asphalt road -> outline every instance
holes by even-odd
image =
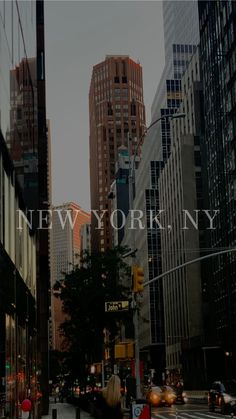
[[[152,419],[218,419],[231,418],[231,416],[225,415],[224,416],[219,413],[213,413],[209,412],[208,406],[204,405],[199,405],[187,404],[185,405],[175,405],[170,408],[166,407],[152,408]],[[236,419],[236,415],[235,418]]]

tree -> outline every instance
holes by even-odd
[[[103,253],[99,253],[91,256],[87,254],[83,255],[80,267],[76,267],[60,281],[55,284],[54,289],[57,295],[62,301],[63,310],[68,316],[65,322],[60,327],[62,333],[69,348],[67,356],[67,367],[72,379],[79,377],[85,379],[87,372],[87,366],[94,362],[102,360],[102,351],[104,338],[103,333],[104,329],[109,329],[111,336],[111,340],[113,340],[118,330],[118,325],[122,319],[127,318],[127,313],[105,313],[105,302],[109,301],[127,299],[129,289],[123,285],[130,276],[130,270],[122,258],[122,254],[127,250],[122,248],[114,248]]]

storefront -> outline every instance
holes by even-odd
[[[22,220],[20,230],[18,222],[19,210],[24,211],[24,207],[19,186],[17,185],[15,173],[7,152],[6,145],[0,133],[0,411],[1,417],[8,417],[12,419],[16,419],[21,417],[20,405],[25,397],[30,397],[33,407],[32,418],[35,417],[37,393],[36,340],[36,246],[35,237],[30,230],[26,220]]]

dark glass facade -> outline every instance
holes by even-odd
[[[48,209],[48,164],[45,104],[43,1],[0,1],[0,174],[0,275],[1,279],[0,290],[1,301],[0,308],[0,333],[1,357],[0,361],[1,385],[0,407],[2,416],[8,415],[12,418],[21,417],[20,402],[27,396],[31,398],[33,403],[32,417],[37,417],[38,405],[36,401],[37,389],[41,390],[43,394],[41,405],[43,413],[47,414],[48,384],[47,364],[48,356],[48,281],[49,277],[48,260],[48,230],[36,234],[33,229],[22,232],[17,228],[18,216],[17,209]],[[37,297],[37,314],[36,311],[36,293]]]
[[[236,21],[236,3],[232,1],[199,1],[200,41],[203,81],[203,87],[205,107],[204,111],[206,124],[205,135],[208,184],[209,208],[219,210],[215,225],[216,229],[212,231],[209,237],[209,246],[215,251],[236,246],[236,163],[235,159],[236,143]],[[210,264],[211,274],[211,296],[212,310],[215,314],[215,342],[222,348],[222,352],[230,355],[225,358],[225,375],[235,375],[236,325],[236,255],[232,253],[213,259]]]

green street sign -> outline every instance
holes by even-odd
[[[112,301],[110,302],[105,302],[105,312],[113,312],[128,311],[129,309],[129,301]]]

